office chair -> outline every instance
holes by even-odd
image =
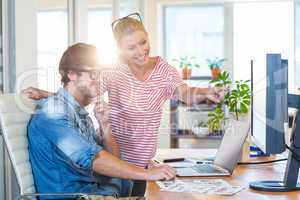
[[[55,196],[62,197],[71,197],[83,199],[89,199],[89,196],[87,194],[75,193],[63,193],[59,194],[43,193],[36,193],[32,171],[31,164],[29,160],[28,146],[27,131],[27,124],[33,111],[34,111],[35,105],[33,101],[22,95],[12,94],[6,94],[4,95],[0,95],[0,123],[4,140],[9,156],[14,171],[17,179],[17,182],[20,188],[20,195],[17,199],[35,199],[41,196],[47,196],[51,197]]]

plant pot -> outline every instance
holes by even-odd
[[[212,80],[215,80],[220,73],[221,72],[220,68],[212,68],[211,70],[211,74]]]
[[[186,67],[182,69],[182,79],[186,80],[189,79],[190,79],[192,73],[192,69]]]
[[[209,131],[208,127],[202,127],[194,126],[193,128],[192,126],[192,131],[194,134],[195,135],[199,137],[205,137],[209,135]]]

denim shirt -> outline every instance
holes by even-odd
[[[92,169],[92,164],[95,157],[103,148],[101,142],[97,136],[96,132],[87,111],[81,107],[74,97],[62,88],[58,90],[57,94],[48,98],[44,101],[39,102],[35,113],[32,117],[28,125],[29,153],[36,188],[39,193],[67,193],[78,192],[94,194],[118,196],[120,192],[121,179],[111,178],[95,173]]]

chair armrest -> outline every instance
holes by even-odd
[[[31,198],[29,197],[33,197],[50,196],[60,196],[64,197],[68,196],[71,197],[73,196],[75,198],[82,198],[84,200],[90,200],[89,196],[87,194],[81,193],[26,193],[28,194],[23,194],[17,197],[16,200],[20,200],[24,199],[27,200]]]

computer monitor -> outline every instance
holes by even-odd
[[[281,54],[267,54],[265,59],[252,62],[251,84],[252,90],[252,104],[251,108],[252,112],[251,115],[252,121],[251,125],[252,135],[251,140],[265,155],[281,153],[285,151],[284,123],[288,123],[288,108],[287,104],[288,90],[288,61],[281,59]]]
[[[279,192],[284,192],[294,190],[300,190],[300,183],[297,182],[299,173],[300,161],[300,117],[296,117],[296,129],[292,134],[290,147],[286,146],[284,138],[285,126],[287,126],[288,118],[288,106],[295,108],[300,109],[300,96],[288,94],[288,64],[287,60],[282,60],[280,54],[266,54],[266,65],[257,65],[252,62],[252,89],[253,93],[252,98],[252,141],[266,153],[271,154],[280,153],[286,150],[285,146],[290,150],[284,176],[283,181],[276,180],[256,181],[249,184],[252,189],[264,191]]]

